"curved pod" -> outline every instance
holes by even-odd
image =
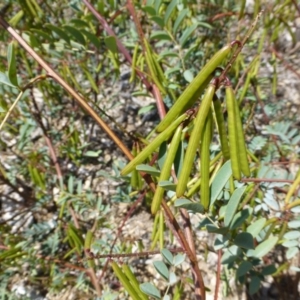
[[[170,124],[174,118],[181,114],[184,110],[189,108],[186,104],[190,101],[200,88],[206,88],[202,86],[208,78],[213,72],[223,61],[228,55],[232,49],[232,45],[228,44],[221,49],[214,55],[193,80],[187,87],[179,97],[175,103],[171,108],[165,117],[156,128],[156,132],[161,132],[165,130]],[[194,104],[191,100],[190,105]]]
[[[181,139],[182,129],[182,125],[180,125],[176,130],[173,136],[171,143],[167,152],[167,156],[163,165],[158,182],[166,180],[168,180],[170,176],[171,172],[172,165],[174,161]],[[155,192],[152,202],[151,206],[151,210],[152,214],[156,214],[160,207],[164,192],[164,188],[158,185]]]
[[[216,87],[214,83],[209,85],[205,93],[196,117],[193,130],[192,130],[190,138],[185,155],[182,169],[179,175],[176,191],[177,198],[183,195],[186,189],[188,180],[192,169],[196,152],[199,145],[200,140],[207,116],[211,107],[212,100],[215,92]]]
[[[209,187],[210,171],[210,145],[212,137],[212,115],[211,108],[205,121],[205,123],[201,141],[200,155],[201,167],[200,165],[201,173],[201,178],[200,193],[201,199],[200,197],[200,202],[203,206],[206,211],[209,207],[210,201],[210,191]]]
[[[238,137],[236,123],[236,119],[235,100],[234,93],[231,85],[227,84],[225,88],[226,92],[226,101],[228,116],[228,132],[229,138],[230,154],[232,171],[233,175],[237,180],[241,180],[241,175],[239,159],[238,150]]]
[[[151,155],[162,143],[168,139],[180,124],[190,116],[187,112],[176,119],[165,131],[161,133],[148,145],[129,163],[125,166],[121,172],[122,176],[126,175],[133,171],[138,164],[140,164],[147,159],[147,157]]]
[[[215,96],[213,102],[214,109],[217,125],[220,138],[221,148],[225,161],[229,159],[230,159],[230,155],[228,143],[227,133],[224,120],[221,103],[217,96]]]

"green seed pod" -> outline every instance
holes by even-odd
[[[192,131],[185,155],[182,169],[179,175],[177,187],[176,192],[177,197],[181,197],[184,193],[186,189],[188,180],[192,169],[195,156],[200,140],[207,116],[209,112],[216,87],[214,83],[209,85],[205,93],[195,120],[194,127]]]
[[[232,170],[233,175],[237,180],[241,180],[241,175],[238,151],[238,136],[236,124],[236,120],[235,99],[233,89],[229,82],[225,87],[226,91],[226,101],[228,116],[228,130],[229,138],[230,154]]]
[[[229,159],[230,159],[230,155],[228,143],[227,135],[222,108],[221,103],[217,96],[215,95],[213,103],[214,110],[217,124],[219,135],[220,137],[221,147],[223,155],[225,161]]]
[[[144,150],[139,153],[131,162],[127,164],[121,172],[122,176],[126,175],[133,171],[138,164],[140,164],[147,159],[147,157],[151,155],[161,144],[163,142],[170,138],[170,137],[179,125],[191,115],[189,113],[185,113],[179,117],[163,132],[158,135],[150,144],[146,146]]]
[[[167,93],[165,88],[162,84],[158,76],[158,74],[155,63],[154,62],[155,59],[149,45],[147,40],[145,39],[144,38],[145,51],[146,49],[145,56],[146,61],[150,72],[151,78],[156,85],[163,94],[165,94]]]
[[[182,125],[179,125],[175,132],[168,150],[167,155],[160,174],[159,180],[158,182],[166,180],[170,179],[169,178],[171,173],[172,165],[174,161],[180,141],[181,141]],[[151,209],[152,214],[156,214],[160,207],[164,192],[164,188],[158,185],[155,192],[152,202]]]
[[[247,150],[245,142],[244,134],[240,113],[239,106],[237,101],[235,97],[234,98],[235,111],[236,121],[237,138],[238,152],[239,158],[240,168],[243,174],[247,177],[249,177],[251,173],[250,170],[248,158],[247,154]],[[233,95],[234,97],[234,92]]]
[[[123,273],[122,269],[118,266],[116,262],[112,261],[111,260],[111,265],[113,270],[115,274],[118,278],[125,289],[134,300],[142,299],[140,297],[140,296],[130,282],[127,276]]]
[[[172,120],[182,113],[187,108],[186,103],[191,103],[191,106],[193,101],[190,101],[200,88],[205,88],[205,86],[202,87],[203,84],[214,71],[223,61],[228,55],[232,49],[232,45],[228,44],[218,51],[209,61],[202,69],[180,96],[164,118],[157,127],[156,130],[158,132],[162,132],[171,124]]]
[[[209,187],[210,171],[210,150],[209,152],[212,135],[212,114],[211,110],[210,110],[206,119],[202,136],[201,144],[200,157],[201,165],[200,170],[201,168],[201,173],[200,198],[200,202],[203,206],[205,210],[207,210],[209,206],[210,202],[210,191]]]

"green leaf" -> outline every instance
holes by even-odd
[[[246,187],[242,187],[235,190],[230,199],[226,208],[224,219],[224,224],[226,227],[229,226],[235,214],[239,204],[242,196],[246,189]]]
[[[245,209],[244,209],[241,211],[237,212],[233,218],[231,223],[229,227],[232,230],[237,228],[242,225],[247,218],[252,215],[253,208],[249,207]]]
[[[150,6],[145,6],[141,8],[143,9],[142,10],[146,12],[147,13],[152,16],[156,15],[156,11],[154,7]]]
[[[179,264],[183,263],[186,257],[185,255],[179,253],[179,254],[176,255],[173,260],[173,264],[175,267],[181,265]]]
[[[30,31],[36,34],[33,36],[37,37],[37,39],[41,40],[41,38],[46,41],[51,42],[53,41],[53,39],[51,35],[47,32],[44,30],[37,29],[33,28],[31,28]]]
[[[239,266],[236,272],[236,277],[240,277],[246,275],[246,273],[252,269],[253,265],[248,261],[243,261]]]
[[[277,268],[272,264],[273,265],[269,265],[263,268],[261,272],[262,275],[265,276],[266,276],[274,274],[277,270]]]
[[[90,83],[93,90],[97,93],[99,93],[99,90],[97,85],[91,73],[84,67],[82,68]]]
[[[170,68],[166,70],[165,75],[168,76],[173,73],[176,72],[181,72],[181,68],[179,67],[172,67],[174,68]],[[173,90],[174,89],[178,89],[178,86],[175,84],[170,84],[169,83],[168,88],[172,88],[171,86],[173,86]]]
[[[178,177],[181,171],[184,157],[184,143],[185,142],[181,141],[178,147],[176,155],[174,161],[174,168],[176,176]]]
[[[138,115],[141,115],[146,113],[154,109],[154,104],[149,104],[151,105],[147,105],[140,108],[138,112]],[[167,143],[165,142],[164,142],[165,144]]]
[[[169,279],[169,285],[172,285],[176,283],[177,281],[177,277],[175,273],[174,272],[170,272]],[[169,298],[166,298],[166,299],[170,299],[171,298],[168,296]],[[165,298],[166,296],[165,295],[164,300]]]
[[[159,181],[158,184],[159,186],[164,188],[165,190],[176,191],[176,184],[173,183],[169,181]]]
[[[270,252],[276,244],[278,240],[278,237],[271,237],[266,240],[258,245],[253,252],[250,252],[251,256],[258,258],[260,258],[264,256]]]
[[[286,258],[289,259],[293,258],[295,256],[299,253],[299,248],[297,247],[292,247],[288,249],[286,253]]]
[[[4,84],[8,86],[16,88],[18,86],[16,86],[12,83],[11,82],[6,74],[2,72],[0,72],[0,83]]]
[[[221,261],[222,264],[229,264],[233,262],[234,262],[239,259],[240,254],[242,253],[239,247],[238,247],[234,245],[234,246],[229,247],[224,253],[222,256]]]
[[[167,24],[169,19],[170,19],[171,15],[175,8],[177,4],[178,0],[172,0],[168,6],[166,10],[166,12],[164,18],[164,23]]]
[[[194,78],[194,76],[192,72],[190,71],[192,70],[188,70],[184,71],[183,75],[186,81],[190,83]]]
[[[189,46],[191,47],[185,52],[184,59],[184,61],[188,61],[191,55],[195,55],[193,54],[197,53],[197,51],[198,45],[196,44],[193,44]]]
[[[246,231],[251,234],[255,239],[263,228],[266,222],[266,219],[264,218],[260,218],[262,219],[259,219],[252,224],[247,227]]]
[[[214,244],[214,248],[216,251],[224,248],[228,246],[229,245],[229,241],[228,237],[224,235],[222,235],[218,236],[215,240]]]
[[[162,170],[167,154],[167,143],[166,141],[164,142],[160,145],[158,156],[158,165],[160,169],[161,170]]]
[[[161,297],[161,295],[159,291],[153,284],[149,283],[143,283],[139,285],[141,286],[140,287],[141,291],[150,296],[154,297],[156,299],[160,299]]]
[[[70,39],[67,33],[65,32],[60,28],[52,24],[45,24],[44,26],[53,32],[61,38],[61,39],[65,40],[68,44],[70,43]]]
[[[241,232],[236,236],[234,240],[234,244],[242,248],[249,249],[254,249],[254,240],[251,234],[247,232]]]
[[[75,41],[82,45],[85,45],[86,43],[84,36],[81,32],[82,31],[80,31],[73,27],[68,25],[65,25],[63,28],[73,37],[74,41]]]
[[[189,38],[192,33],[193,33],[196,28],[197,28],[198,24],[194,24],[192,25],[186,29],[180,38],[179,42],[182,47],[183,47]]]
[[[224,187],[228,181],[231,175],[232,175],[232,171],[230,161],[227,161],[221,168],[216,175],[213,181],[211,186],[211,190],[210,194],[211,194],[210,204],[210,208],[212,208],[214,203]]]
[[[164,0],[155,0],[153,4],[154,7],[156,11],[156,13],[158,13],[160,8],[162,4],[162,1]]]
[[[164,262],[162,261],[154,261],[153,264],[157,272],[167,281],[169,280],[169,272],[168,268]]]
[[[300,231],[293,230],[293,231],[288,232],[284,234],[283,238],[289,240],[298,239],[300,236]]]
[[[96,48],[100,48],[101,44],[100,40],[94,33],[88,32],[89,31],[83,29],[82,31],[81,29],[81,33],[85,35],[88,39]]]
[[[287,224],[289,228],[300,228],[300,220],[294,220],[289,222],[287,223],[289,224]]]
[[[202,213],[204,212],[204,208],[200,203],[196,203],[184,198],[180,198],[175,201],[175,207],[185,208],[186,209],[191,211],[195,213]]]
[[[213,25],[212,27],[209,23],[203,22],[198,22],[198,26],[201,27],[203,27],[209,29],[213,29]]]
[[[165,24],[164,21],[164,19],[159,16],[155,16],[151,17],[151,20],[158,24],[161,28],[163,28]]]
[[[167,249],[162,249],[161,253],[164,259],[171,265],[173,265],[173,254]]]
[[[136,166],[136,170],[141,171],[154,176],[157,177],[161,176],[160,175],[160,171],[153,167],[148,165],[142,164]]]
[[[108,49],[114,53],[114,54],[118,52],[118,46],[117,48],[116,38],[113,36],[107,36],[109,37],[105,37],[104,41]]]
[[[11,42],[8,47],[7,53],[8,67],[8,77],[10,81],[14,86],[18,86],[17,74],[16,63],[15,53],[14,44],[15,43]]]
[[[159,58],[170,57],[179,57],[179,54],[173,50],[164,50],[166,51],[162,51],[159,55]]]
[[[167,40],[170,41],[171,39],[171,38],[168,33],[162,30],[158,31],[154,31],[150,36],[150,39]]]
[[[295,240],[289,240],[282,243],[282,246],[289,248],[292,247],[297,246],[299,245],[299,241],[297,239]]]
[[[86,157],[99,157],[100,153],[101,155],[102,150],[94,151],[90,151],[92,150],[85,152],[84,155]]]
[[[187,9],[183,9],[178,16],[174,24],[173,29],[173,34],[175,35],[178,29],[178,28],[185,17],[188,14],[189,10],[190,9],[185,8]]]
[[[74,190],[74,177],[72,176],[70,176],[68,182],[68,192],[71,194],[73,194]]]
[[[71,23],[73,23],[77,28],[80,27],[87,27],[88,29],[89,25],[86,21],[85,21],[81,19],[71,19]]]
[[[263,200],[270,208],[276,211],[280,210],[280,209],[278,202],[272,197],[275,195],[269,195],[267,192],[266,195]]]
[[[228,229],[227,227],[223,227],[219,228],[214,225],[210,224],[206,225],[206,228],[208,232],[213,233],[218,233],[223,235],[228,233]]]
[[[249,291],[250,295],[253,295],[254,294],[259,290],[261,281],[259,277],[257,276],[251,276],[251,280],[249,286]]]

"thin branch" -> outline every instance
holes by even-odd
[[[218,296],[220,284],[221,272],[221,264],[222,250],[220,250],[222,249],[218,250],[218,255],[217,268],[216,279],[216,283],[214,295],[214,300],[218,300]]]
[[[105,31],[111,36],[115,36],[117,46],[119,50],[123,55],[129,64],[132,64],[132,58],[129,52],[118,38],[107,22],[104,17],[100,15],[89,1],[85,0],[83,0],[83,2],[94,16],[95,16],[102,26]],[[137,75],[140,77],[145,86],[146,86],[147,90],[151,91],[152,90],[152,86],[148,81],[144,75],[140,70],[136,70]]]
[[[140,195],[138,198],[131,207],[129,211],[128,211],[126,215],[123,219],[121,224],[117,230],[117,234],[110,247],[110,255],[111,255],[115,244],[118,239],[119,238],[125,224],[132,214],[136,208],[139,203],[143,200],[145,196],[147,191],[145,189]],[[104,267],[103,267],[101,275],[99,277],[99,281],[103,277],[105,273],[109,263],[109,258],[105,263]]]
[[[88,112],[89,115],[93,117],[98,124],[108,135],[117,145],[128,158],[129,160],[134,158],[129,150],[104,121],[100,118],[95,110],[89,105],[87,100],[82,97],[67,83],[63,80],[61,76],[52,69],[49,64],[44,61],[23,39],[3,18],[0,14],[0,23],[18,42],[36,61],[47,73],[47,75],[51,77],[65,89],[77,102],[84,110]]]
[[[239,181],[244,182],[269,182],[273,183],[280,182],[287,183],[291,183],[295,182],[293,180],[281,179],[264,178],[244,178]]]
[[[129,150],[110,128],[98,115],[94,109],[89,105],[87,101],[83,98],[69,85],[35,52],[22,38],[3,18],[0,14],[0,23],[19,43],[46,71],[50,77],[51,77],[61,85],[78,103],[83,109],[87,111],[89,115],[93,117],[95,120],[116,144],[121,150],[128,158],[129,160],[133,160],[133,156]],[[168,220],[169,224],[173,224],[169,227],[178,238],[181,245],[182,244],[185,251],[191,263],[191,267],[196,275],[201,290],[202,300],[205,300],[205,287],[203,279],[198,265],[197,258],[192,252],[179,225],[178,225],[177,221],[169,207],[164,200],[162,202],[162,206]],[[143,174],[144,179],[150,187],[152,191],[155,191],[156,187],[150,175]],[[86,0],[82,0],[86,3],[88,3]]]

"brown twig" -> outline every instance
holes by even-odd
[[[297,10],[299,16],[300,18],[300,6],[298,5],[296,0],[292,0],[292,1],[294,5],[296,10]]]
[[[294,182],[293,180],[281,179],[262,178],[244,178],[239,181],[244,182],[272,182],[276,183],[277,182],[289,183],[293,183]]]
[[[0,14],[0,23],[18,42],[41,66],[47,73],[47,75],[51,77],[67,91],[88,114],[93,117],[98,124],[109,136],[129,159],[134,159],[130,151],[103,120],[99,117],[97,113],[88,103],[88,101],[82,97],[68,84],[50,67],[50,65],[45,62],[23,39],[3,18]]]
[[[129,160],[133,160],[133,156],[129,150],[119,138],[115,134],[105,122],[101,119],[93,108],[89,105],[87,101],[83,98],[69,85],[34,51],[22,38],[3,18],[0,14],[0,23],[19,43],[46,71],[50,77],[51,77],[63,87],[77,102],[84,110],[88,112],[88,113],[108,135],[115,143],[127,157]],[[164,200],[162,202],[162,206],[167,219],[173,234],[178,237],[180,243],[183,247],[191,263],[193,271],[196,275],[197,279],[197,283],[199,284],[201,291],[202,300],[205,300],[205,287],[204,283],[198,264],[196,256],[192,252],[179,225],[178,225],[177,221],[169,207]],[[144,179],[152,190],[155,191],[156,187],[150,175],[143,175]],[[85,2],[83,3],[89,3],[85,0],[82,0]],[[124,45],[119,45],[117,40],[118,47]],[[128,51],[125,49],[126,53]]]
[[[282,61],[283,65],[288,69],[292,71],[298,78],[300,78],[300,74],[299,72],[295,70],[293,66],[287,62],[286,61],[284,57],[280,54],[273,48],[270,48],[270,51],[275,54],[276,57],[281,61]]]
[[[118,38],[107,22],[104,17],[100,15],[89,1],[85,0],[83,0],[83,2],[94,16],[95,16],[102,26],[105,31],[111,36],[114,36],[116,40],[117,46],[119,50],[123,55],[127,62],[131,65],[132,63],[132,58],[129,52]],[[144,85],[146,86],[147,90],[151,91],[152,90],[152,86],[144,75],[140,70],[136,69],[137,74],[141,79]]]
[[[145,190],[141,192],[139,197],[138,198],[133,204],[130,209],[127,213],[125,217],[123,219],[120,225],[117,230],[117,233],[110,247],[110,254],[108,258],[110,258],[115,244],[118,239],[119,238],[125,224],[132,214],[136,208],[138,204],[142,203],[141,202],[144,198],[146,194],[146,190]],[[107,259],[101,273],[99,277],[99,279],[100,281],[103,277],[105,273],[109,263],[109,259]]]
[[[41,113],[35,99],[32,88],[30,91],[33,102],[34,107],[37,112],[38,113],[33,113],[33,115],[35,118],[35,119],[41,128],[47,145],[48,147],[50,156],[55,168],[57,176],[58,176],[58,180],[62,180],[63,178],[62,172],[56,155],[54,147],[50,138],[47,132],[48,132],[44,124],[41,119]]]
[[[87,259],[100,259],[104,258],[111,259],[116,259],[137,257],[144,257],[159,254],[162,252],[160,251],[142,251],[144,252],[130,253],[125,253],[105,254],[94,254],[91,252],[89,252],[89,258]],[[173,253],[177,253],[184,252],[184,249],[180,248],[168,248],[169,251]],[[78,260],[81,261],[86,260],[86,258],[84,259]]]
[[[228,72],[231,68],[237,57],[242,50],[244,46],[252,34],[263,12],[262,10],[256,17],[250,28],[247,32],[243,40],[241,41],[236,40],[231,43],[232,47],[233,46],[236,44],[239,46],[233,54],[230,60],[227,64],[223,71],[219,77],[219,82],[222,83],[222,82],[225,78]]]
[[[221,271],[221,263],[222,251],[221,249],[217,251],[218,255],[217,268],[216,279],[216,283],[214,295],[214,300],[218,300],[218,295],[220,283]]]
[[[145,55],[146,51],[145,42],[145,35],[142,29],[142,27],[134,7],[132,0],[127,0],[127,7],[134,21],[139,36],[140,42],[141,43],[144,55]],[[152,89],[151,91],[153,95],[156,100],[156,103],[160,118],[161,120],[166,114],[166,113],[163,100],[160,92],[158,88],[155,83],[152,83]]]

